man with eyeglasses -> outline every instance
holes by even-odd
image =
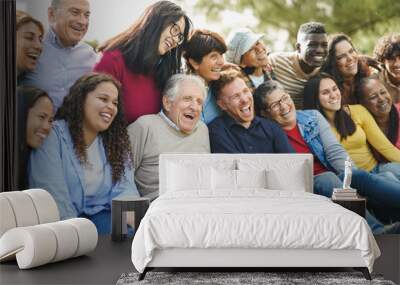
[[[341,188],[344,172],[345,161],[349,155],[338,141],[332,131],[326,119],[317,110],[311,110],[297,111],[292,99],[279,82],[272,80],[263,83],[255,90],[254,97],[256,114],[272,119],[280,125],[285,132],[291,145],[295,150],[296,153],[311,153],[314,157],[313,169],[314,173],[314,193],[328,197],[331,197],[334,188]],[[351,186],[357,189],[361,195],[366,196],[371,202],[380,203],[379,195],[385,195],[379,192],[397,187],[393,182],[386,182],[384,177],[380,177],[359,169],[353,169],[353,177]],[[366,218],[371,228],[375,234],[388,233],[400,233],[400,223],[395,223],[389,226],[384,227],[380,222],[367,211]]]
[[[229,69],[222,72],[219,79],[213,82],[212,87],[215,92],[218,106],[223,110],[223,115],[215,119],[208,126],[209,130],[211,153],[292,153],[293,149],[290,145],[286,135],[280,127],[274,122],[268,119],[262,118],[254,115],[254,103],[252,93],[241,76],[240,72],[234,69]]]
[[[294,52],[277,52],[269,55],[269,59],[273,69],[273,73],[277,81],[283,85],[285,89],[292,98],[297,109],[303,109],[303,91],[305,83],[312,77],[319,73],[321,67],[324,63],[328,54],[328,40],[324,25],[317,22],[310,22],[300,25],[297,36],[297,41]]]

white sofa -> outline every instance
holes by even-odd
[[[59,215],[57,206],[52,196],[46,191],[42,189],[31,189],[23,191],[4,192],[0,193],[0,215],[1,219],[0,228],[0,262],[16,259],[20,269],[27,269],[62,260],[83,255],[95,249],[98,239],[98,235],[96,227],[90,220],[82,218],[77,218],[61,221]]]
[[[358,215],[331,202],[328,198],[313,194],[313,158],[311,154],[164,154],[159,157],[160,195],[151,205],[137,231],[132,244],[132,261],[137,270],[142,273],[138,279],[144,278],[146,271],[156,267],[348,267],[360,268],[368,279],[374,261],[381,253],[365,220]]]

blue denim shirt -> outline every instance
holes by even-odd
[[[21,83],[23,85],[30,85],[38,87],[46,91],[52,99],[56,111],[62,105],[63,99],[67,94],[73,83],[84,74],[91,71],[98,59],[98,55],[94,51],[92,47],[82,41],[74,46],[68,47],[64,47],[51,27],[43,39],[43,50],[38,60],[37,66],[33,72],[26,73],[25,78]]]
[[[30,188],[42,188],[51,193],[57,204],[60,212],[61,219],[76,217],[84,214],[90,216],[95,214],[103,210],[110,210],[112,198],[124,192],[139,196],[136,186],[133,181],[134,176],[133,168],[126,167],[124,175],[116,184],[112,184],[112,178],[111,167],[107,160],[103,143],[100,143],[101,159],[104,169],[104,174],[101,186],[93,196],[84,196],[86,186],[83,168],[76,155],[75,151],[67,123],[63,120],[54,122],[53,128],[49,136],[39,148],[32,151],[28,168]]]
[[[219,117],[222,113],[222,112],[216,102],[216,99],[213,92],[211,88],[209,88],[207,92],[207,96],[203,105],[203,107],[201,115],[201,119],[205,124],[209,124],[212,121],[217,117]]]
[[[327,169],[333,171],[338,174],[344,173],[344,162],[348,156],[348,155],[343,146],[339,143],[331,129],[330,125],[324,117],[316,110],[305,110],[296,112],[297,118],[297,124],[303,138],[311,150],[312,152]]]

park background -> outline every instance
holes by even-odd
[[[378,38],[387,33],[400,32],[400,1],[396,0],[262,0],[178,0],[173,2],[181,5],[191,19],[195,28],[206,28],[220,33],[226,38],[231,30],[241,27],[248,27],[259,33],[265,34],[264,41],[267,45],[269,51],[290,51],[294,49],[297,30],[300,24],[310,21],[318,21],[324,23],[329,34],[343,32],[351,36],[357,49],[362,53],[371,55],[375,44]],[[91,12],[89,30],[84,40],[95,46],[129,27],[142,13],[147,6],[158,1],[150,0],[90,0]],[[52,0],[16,0],[17,8],[27,12],[41,21],[48,30],[47,8]]]

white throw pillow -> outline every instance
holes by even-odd
[[[238,170],[245,170],[254,172],[256,171],[265,170],[266,174],[267,188],[273,190],[305,191],[306,191],[306,186],[308,183],[306,175],[308,168],[307,164],[303,161],[272,160],[260,159],[239,159],[238,162]]]
[[[226,190],[235,191],[237,188],[236,170],[226,169],[220,169],[212,168],[212,189],[217,191],[220,190]]]
[[[293,167],[289,174],[275,169],[266,170],[266,173],[268,184],[267,188],[273,190],[279,190],[296,191],[307,192],[304,186],[306,182],[305,179],[304,172],[301,167]]]
[[[194,165],[179,164],[173,163],[169,163],[168,175],[167,180],[167,187],[168,191],[181,191],[197,189],[211,189],[211,168],[207,166],[205,167]]]
[[[266,171],[267,170],[263,169],[261,170],[238,170],[236,171],[237,177],[237,186],[239,189],[242,188],[268,188]]]

